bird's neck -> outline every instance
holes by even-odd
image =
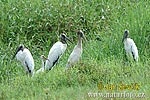
[[[42,60],[42,68],[45,69],[44,64],[43,58]]]
[[[78,41],[77,45],[78,47],[82,47],[82,41],[81,36],[78,36]]]
[[[127,39],[126,37],[123,41],[124,44],[127,40]]]
[[[59,41],[62,42],[64,44],[66,44],[66,41],[62,40]]]

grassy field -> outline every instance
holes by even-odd
[[[90,97],[88,93],[120,92],[145,93],[146,96],[150,95],[150,26],[150,1],[146,0],[115,0],[117,1],[109,0],[21,0],[0,0],[0,37],[1,35],[0,44],[1,48],[0,49],[0,100],[94,100],[109,99],[107,98],[101,98],[100,96],[94,97]],[[71,40],[75,43],[69,44],[65,53],[61,58],[56,66],[49,72],[42,73],[31,78],[26,75],[22,66],[16,59],[11,59],[18,45],[23,44],[32,52],[35,63],[35,71],[41,67],[40,55],[44,54],[47,57],[50,47],[58,40],[58,36],[64,31]],[[78,64],[73,68],[66,72],[65,67],[69,55],[77,42],[77,37],[75,31],[82,28],[88,41],[83,41],[83,53],[82,58]],[[125,53],[123,43],[121,42],[125,29],[128,29],[130,33],[130,37],[134,40],[138,48],[139,54],[139,60],[138,64],[125,61],[124,57]],[[136,86],[137,83],[138,88],[124,88],[120,90],[116,87],[122,86]],[[102,89],[100,87],[101,82],[106,87]],[[116,86],[111,90],[111,86]],[[125,98],[128,99],[135,99],[133,98]],[[120,97],[115,99],[121,99]]]

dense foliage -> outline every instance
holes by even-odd
[[[20,98],[40,100],[45,99],[68,99],[71,95],[73,99],[80,98],[88,99],[87,93],[92,89],[96,91],[98,82],[102,81],[106,84],[110,83],[115,84],[119,84],[121,81],[127,84],[135,82],[141,85],[139,92],[143,92],[148,93],[150,87],[149,83],[150,71],[150,26],[150,1],[146,0],[76,0],[0,0],[0,37],[1,35],[0,44],[1,45],[0,52],[0,61],[1,59],[0,68],[0,99],[22,99]],[[39,57],[41,54],[48,55],[49,50],[54,43],[58,40],[58,36],[62,33],[64,33],[74,41],[74,44],[69,44],[67,50],[60,60],[58,65],[50,72],[35,76],[34,78],[29,78],[26,76],[21,64],[14,59],[12,61],[12,57],[18,45],[23,44],[30,49],[35,61],[35,71],[41,67],[41,62]],[[74,68],[67,72],[64,71],[66,62],[68,57],[77,41],[76,32],[79,29],[83,30],[88,41],[83,41],[83,53],[82,60]],[[130,37],[134,40],[138,48],[140,60],[137,66],[134,62],[130,67],[129,61],[124,61],[124,49],[123,44],[121,41],[125,29],[128,29],[130,33]],[[77,92],[81,93],[79,96]]]

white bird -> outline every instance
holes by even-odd
[[[82,51],[82,37],[85,41],[86,39],[83,32],[80,30],[77,32],[78,38],[78,43],[77,44],[74,48],[68,59],[68,61],[66,65],[66,68],[68,68],[78,62],[81,57],[83,49]]]
[[[45,65],[45,70],[51,70],[54,65],[55,67],[55,65],[58,61],[62,55],[65,51],[67,47],[67,40],[71,42],[72,43],[70,39],[64,34],[61,34],[60,37],[60,41],[56,42],[52,47],[49,52],[48,56],[49,62],[47,59]]]
[[[45,68],[44,64],[44,60],[48,60],[49,62],[49,59],[48,59],[43,55],[40,56],[42,62],[42,66],[38,71],[37,69],[36,74],[41,73],[39,72],[44,72]]]
[[[130,60],[130,58],[134,59],[134,61],[138,62],[138,50],[134,42],[131,38],[128,38],[129,32],[128,30],[125,30],[124,35],[122,41],[124,44],[124,46],[126,53],[127,58]]]
[[[28,73],[31,75],[35,74],[34,73],[34,61],[32,55],[28,49],[23,46],[25,45],[20,45],[17,49],[15,55],[14,54],[13,59],[14,59],[16,55],[17,60],[21,62],[24,67],[24,68],[27,74]]]

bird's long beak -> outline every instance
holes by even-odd
[[[12,61],[14,59],[17,53],[16,51],[12,58]]]
[[[50,60],[44,56],[43,57],[44,59],[49,61],[50,63]]]
[[[81,37],[85,40],[83,41],[87,41],[87,40],[84,34],[83,33],[83,37]]]
[[[66,39],[67,40],[73,44],[73,43],[67,36]]]
[[[122,42],[124,42],[124,40],[126,37],[125,33],[122,39]]]
[[[124,42],[124,36],[122,39],[122,42]]]
[[[23,51],[24,47],[25,46],[21,45],[16,49],[15,55],[14,53],[12,60],[14,59],[17,53],[21,50]]]
[[[128,35],[128,30],[125,30],[124,35],[122,41],[123,43],[126,38],[127,40]]]

